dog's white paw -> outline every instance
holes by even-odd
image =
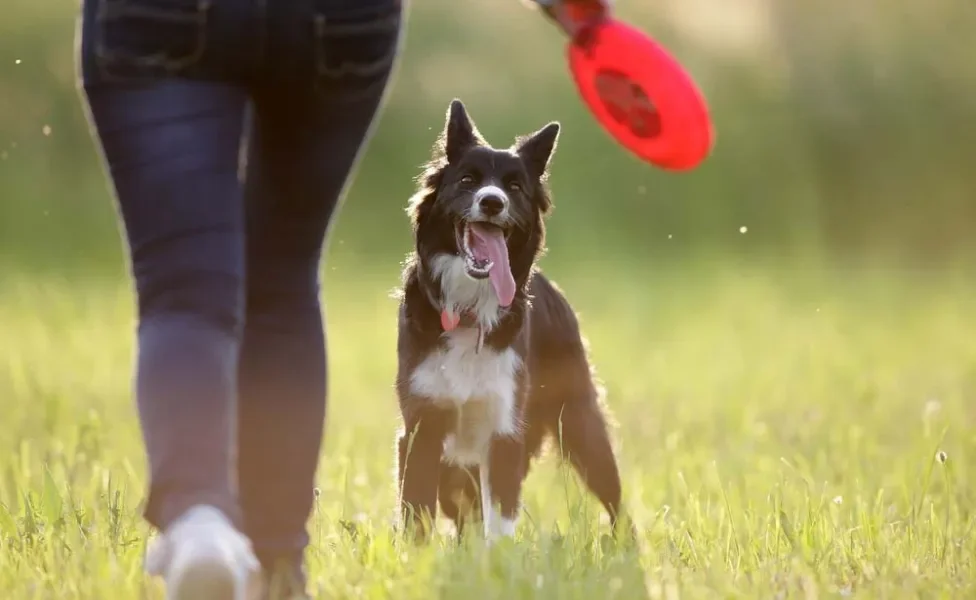
[[[516,520],[503,517],[498,512],[496,508],[489,511],[484,524],[486,541],[490,544],[505,538],[514,538],[516,527]]]

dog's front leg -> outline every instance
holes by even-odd
[[[490,542],[500,538],[514,536],[520,502],[521,490],[524,474],[524,443],[520,436],[496,435],[491,442],[487,459],[481,466],[480,471],[481,497],[484,517],[484,530],[486,539]]]
[[[440,465],[444,441],[447,434],[447,415],[441,410],[431,407],[416,412],[407,419],[403,434],[398,439],[398,481],[400,493],[401,526],[404,530],[414,525],[418,541],[426,539],[433,530],[437,509],[436,505]]]

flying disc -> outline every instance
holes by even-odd
[[[663,47],[638,29],[611,17],[604,17],[587,27],[584,35],[576,36],[568,45],[568,62],[574,81],[583,100],[598,121],[616,141],[640,158],[662,168],[672,170],[689,170],[698,166],[710,153],[713,141],[713,129],[704,97],[689,74]]]

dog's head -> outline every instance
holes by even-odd
[[[552,206],[546,182],[550,160],[556,144],[560,126],[554,121],[532,134],[518,139],[509,149],[497,149],[489,145],[480,134],[461,101],[455,99],[449,107],[444,131],[435,145],[434,157],[420,178],[420,189],[411,200],[408,210],[413,224],[417,254],[424,267],[436,276],[459,278],[463,275],[467,281],[453,282],[459,286],[479,281],[485,285],[466,285],[471,289],[493,289],[499,306],[508,306],[528,280],[534,264],[544,245],[544,219]],[[442,280],[442,288],[450,285]]]

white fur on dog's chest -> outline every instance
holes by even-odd
[[[457,408],[458,419],[454,433],[447,438],[444,450],[445,460],[459,464],[470,465],[479,464],[484,461],[492,435],[511,435],[517,431],[515,404],[517,372],[521,366],[521,359],[511,348],[498,353],[487,346],[476,352],[478,333],[476,329],[462,328],[446,334],[447,347],[427,357],[414,371],[411,378],[411,393],[430,398],[435,404]]]

